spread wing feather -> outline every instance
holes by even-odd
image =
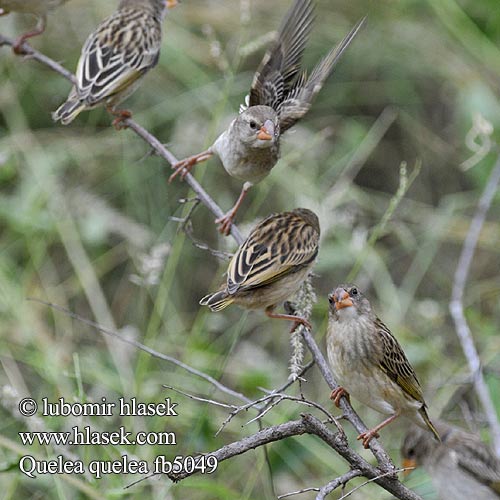
[[[338,45],[333,48],[315,67],[308,78],[306,72],[302,72],[281,103],[278,108],[280,119],[280,128],[282,133],[291,127],[300,119],[305,115],[310,108],[315,97],[319,92],[327,79],[330,75],[339,59],[350,44],[360,29],[366,19],[364,18],[357,23]]]
[[[295,0],[282,23],[275,42],[265,55],[254,77],[249,96],[249,105],[267,105],[276,110],[292,86],[300,70],[301,59],[311,30],[314,17],[314,6],[312,0]]]

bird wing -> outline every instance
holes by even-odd
[[[410,396],[423,404],[425,404],[421,387],[413,368],[407,358],[403,350],[396,339],[391,333],[387,326],[377,317],[376,322],[377,331],[381,338],[382,342],[382,349],[379,364],[380,368]]]
[[[259,224],[253,231],[231,260],[228,271],[227,286],[228,293],[233,294],[238,291],[244,291],[253,289],[273,283],[285,275],[309,265],[315,258],[318,252],[319,234],[312,226],[299,216],[289,212],[270,216]]]
[[[365,21],[363,17],[343,39],[340,43],[331,50],[316,66],[308,78],[306,72],[301,73],[279,106],[278,110],[280,121],[280,129],[282,133],[294,125],[297,121],[303,117],[310,108],[315,97],[319,92],[345,50],[350,44],[358,32]]]
[[[274,43],[265,55],[254,77],[249,96],[248,106],[265,105],[277,110],[284,97],[288,93],[300,70],[301,58],[311,30],[314,17],[314,5],[312,0],[295,0],[282,23]]]
[[[77,90],[79,97],[90,105],[96,104],[117,94],[128,87],[158,61],[161,41],[161,28],[155,19],[143,16],[134,9],[122,9],[105,20],[101,24],[88,38],[83,47],[77,70]]]
[[[495,491],[500,494],[500,462],[488,447],[477,438],[474,438],[466,433],[460,433],[459,438],[453,440],[453,449],[456,453],[458,465],[477,480],[490,487]]]

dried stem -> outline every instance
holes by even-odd
[[[478,240],[489,209],[500,183],[500,156],[499,156],[487,182],[478,204],[465,239],[454,277],[452,292],[449,307],[462,348],[472,374],[473,384],[478,397],[485,413],[490,428],[493,445],[496,455],[500,458],[500,427],[496,410],[483,375],[480,358],[474,343],[473,337],[465,316],[463,298],[466,284]]]

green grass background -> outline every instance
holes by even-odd
[[[266,499],[304,487],[321,486],[346,471],[349,465],[315,437],[303,436],[274,443],[268,449],[272,478],[261,448],[220,464],[215,476],[195,476],[175,485],[160,476],[123,489],[138,476],[110,475],[98,480],[85,476],[43,476],[30,480],[16,469],[23,453],[49,459],[60,452],[51,447],[22,448],[17,433],[28,430],[64,430],[89,424],[97,430],[176,431],[178,446],[81,447],[67,450],[83,460],[117,460],[123,453],[151,462],[156,455],[174,456],[212,450],[257,431],[257,425],[241,426],[255,414],[243,412],[214,438],[228,411],[163,390],[162,383],[215,400],[238,403],[186,371],[142,353],[26,298],[35,297],[57,303],[203,371],[253,398],[286,382],[290,349],[287,325],[233,307],[216,315],[198,307],[198,299],[220,282],[225,264],[192,244],[170,217],[182,217],[190,207],[178,200],[192,196],[185,183],[166,184],[170,168],[130,131],[115,132],[103,109],[83,114],[68,128],[53,124],[50,115],[70,91],[68,82],[38,63],[16,57],[5,46],[0,53],[0,452],[2,498],[58,498]],[[453,272],[476,203],[495,159],[495,150],[466,173],[458,165],[473,154],[464,145],[475,113],[480,113],[494,125],[493,141],[499,136],[500,14],[496,0],[383,0],[376,2],[322,0],[304,62],[309,68],[366,13],[369,19],[317,99],[307,118],[282,138],[282,158],[269,177],[251,192],[236,220],[243,232],[271,212],[306,206],[318,212],[323,232],[314,285],[319,296],[312,318],[316,340],[324,348],[328,291],[345,279],[360,256],[363,264],[355,279],[403,345],[422,382],[431,414],[462,424],[466,416],[489,439],[475,396],[467,387],[468,371],[448,311]],[[180,158],[207,146],[233,117],[248,88],[272,30],[276,29],[290,2],[283,0],[185,0],[167,16],[161,60],[127,104],[137,121],[152,132]],[[482,233],[465,294],[466,311],[494,400],[499,403],[500,245],[500,200],[497,195]],[[15,408],[19,398],[26,396],[73,402],[115,401],[122,396],[160,402],[167,396],[178,403],[178,418],[20,418]],[[32,41],[34,46],[73,71],[85,36],[114,8],[115,2],[72,0],[51,15],[46,33]],[[196,168],[195,175],[225,211],[232,205],[241,185],[228,177],[216,159]],[[399,165],[405,160],[411,172],[419,161],[422,169],[372,248],[367,239],[384,215],[399,184]],[[234,252],[234,242],[217,236],[211,213],[199,206],[192,219],[195,236],[215,248]],[[303,385],[304,396],[330,408],[328,387],[314,368]],[[266,426],[297,418],[304,407],[285,401],[262,420]],[[381,441],[397,463],[404,421],[383,430]],[[33,25],[34,19],[13,14],[0,19],[0,33],[12,36]],[[437,498],[425,472],[417,470],[406,482],[427,500]],[[370,484],[353,493],[352,499],[383,499],[391,496]],[[367,423],[376,424],[381,416],[353,402]],[[345,426],[353,447],[369,459],[349,425]],[[311,491],[295,498],[315,498]]]

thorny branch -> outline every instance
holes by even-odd
[[[500,184],[500,156],[499,156],[487,182],[478,204],[465,239],[455,273],[449,309],[455,324],[456,331],[473,378],[473,384],[486,416],[491,432],[493,445],[496,455],[500,458],[500,426],[493,402],[483,375],[480,358],[474,343],[473,337],[465,316],[463,299],[466,283],[478,240],[489,209]]]
[[[350,448],[344,434],[339,432],[333,432],[317,418],[309,414],[303,414],[300,420],[291,421],[264,429],[250,436],[224,446],[215,451],[204,454],[216,457],[218,463],[263,445],[289,437],[307,434],[316,435],[336,451],[355,469],[359,470],[363,476],[369,479],[373,479],[377,484],[401,500],[422,500],[419,496],[407,488],[390,474],[370,464]],[[190,476],[196,472],[169,473],[168,475],[172,481],[177,482]]]
[[[370,448],[379,463],[379,467],[372,466],[350,448],[343,434],[332,432],[316,418],[310,415],[303,415],[302,420],[290,422],[262,430],[237,442],[227,445],[212,453],[220,462],[270,442],[306,433],[317,435],[348,461],[352,468],[360,470],[363,476],[371,479],[401,500],[422,500],[418,496],[398,481],[395,476],[395,468],[389,456],[378,442],[373,438],[370,443]],[[139,343],[123,337],[116,332],[102,327],[96,323],[85,319],[59,306],[35,299],[39,302],[64,312],[69,315],[92,326],[102,332],[116,337],[156,357],[176,364],[210,382],[224,392],[249,402],[251,401],[243,395],[224,386],[214,379],[201,372],[186,365],[175,359],[157,352]],[[172,166],[178,161],[171,152],[154,136],[132,119],[127,119],[122,124],[134,132],[152,147],[154,151]],[[317,365],[330,388],[334,389],[337,385],[322,353],[309,330],[303,329],[302,334]],[[23,48],[26,54],[25,58],[33,59],[48,67],[74,84],[75,76],[58,63],[24,43]],[[222,210],[191,174],[187,174],[185,179],[200,201],[218,218],[224,215]],[[344,416],[360,433],[366,431],[366,427],[345,398],[340,401]],[[234,223],[230,233],[238,244],[243,243],[243,237]],[[0,46],[13,46],[13,40],[0,34]],[[179,481],[189,475],[186,474],[170,475],[172,480]]]

